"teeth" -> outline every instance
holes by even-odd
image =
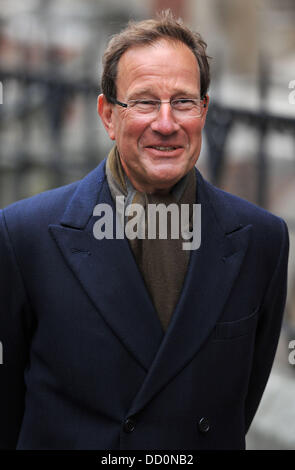
[[[152,147],[158,150],[165,151],[172,151],[176,149],[176,147],[170,147],[158,146],[154,146]]]

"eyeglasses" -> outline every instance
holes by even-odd
[[[203,108],[207,106],[203,99],[188,99],[158,100],[142,99],[132,100],[128,100],[126,104],[112,97],[109,101],[122,107],[127,108],[128,112],[138,116],[142,116],[146,115],[150,117],[156,116],[160,109],[161,103],[170,103],[174,115],[177,118],[201,117]]]

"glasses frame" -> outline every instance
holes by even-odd
[[[127,109],[131,107],[126,103],[120,101],[115,98],[112,97],[108,99],[111,103],[116,104]],[[170,103],[172,110],[174,110],[172,103],[173,101],[177,101],[177,99],[173,100],[173,99],[169,100],[150,100],[152,101],[156,101],[158,104],[158,112],[159,112],[161,104],[164,103]],[[198,99],[196,98],[190,100],[192,100],[201,102],[204,101],[205,97]],[[203,104],[203,108],[207,107],[206,106],[206,100]],[[202,111],[199,113],[201,114],[196,116],[196,117],[200,117],[202,115]],[[129,100],[132,101],[141,101],[139,100]]]

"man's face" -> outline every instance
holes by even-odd
[[[176,119],[169,103],[162,103],[158,113],[152,116],[144,115],[139,117],[130,110],[107,102],[103,95],[100,94],[98,110],[111,139],[116,141],[123,168],[136,190],[152,193],[159,191],[167,191],[191,169],[198,159],[201,147],[202,131],[205,121],[207,108],[203,108],[202,116],[183,119]],[[118,62],[117,87],[117,99],[125,104],[128,100],[137,99],[146,99],[169,100],[179,98],[200,98],[200,77],[198,63],[192,52],[184,43],[162,40],[152,45],[129,48],[123,55]]]

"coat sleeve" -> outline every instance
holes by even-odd
[[[267,382],[269,377],[276,351],[280,334],[285,305],[287,289],[287,269],[288,263],[289,241],[287,226],[284,221],[280,219],[281,225],[281,235],[279,243],[280,248],[278,260],[261,307],[257,329],[254,352],[252,363],[252,367],[246,399],[245,406],[245,432],[247,433],[258,407]]]
[[[25,368],[28,364],[29,352],[29,333],[31,329],[30,311],[22,277],[20,272],[15,254],[10,239],[6,224],[3,209],[0,212],[0,340],[1,344],[0,371],[0,449],[12,449],[16,447],[24,410],[25,387],[24,380],[24,372]]]

